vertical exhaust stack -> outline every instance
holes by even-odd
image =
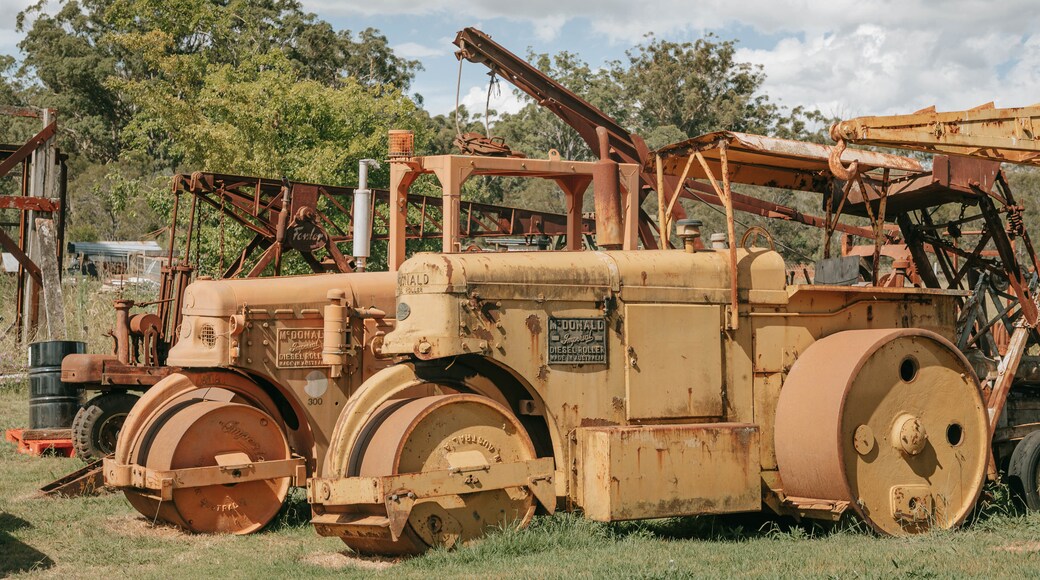
[[[683,243],[685,252],[690,253],[696,252],[699,246],[703,249],[703,244],[699,242],[701,237],[701,231],[702,221],[694,219],[683,219],[676,222],[676,234]]]
[[[359,162],[359,187],[355,189],[353,213],[353,253],[356,265],[356,271],[361,272],[365,271],[367,258],[370,254],[371,232],[371,213],[372,207],[371,192],[368,188],[368,171],[369,167],[377,169],[381,166],[375,159],[364,159]]]
[[[596,128],[599,146],[599,158],[593,170],[594,206],[595,210],[596,232],[596,243],[600,248],[610,250],[622,249],[623,243],[623,228],[621,222],[621,212],[619,170],[619,165],[609,157],[608,130],[602,126]]]

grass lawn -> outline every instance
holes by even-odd
[[[240,577],[363,576],[410,577],[720,577],[743,576],[792,577],[1034,577],[1040,574],[1040,514],[1021,516],[995,505],[965,529],[906,539],[880,538],[851,527],[827,531],[812,527],[782,527],[748,519],[694,518],[611,525],[598,524],[567,515],[540,518],[526,531],[498,533],[478,543],[453,551],[436,551],[422,557],[403,560],[361,559],[350,554],[338,539],[318,537],[306,521],[309,510],[299,493],[269,529],[247,537],[190,535],[166,526],[153,526],[137,514],[120,494],[74,499],[34,498],[36,488],[80,466],[77,459],[34,458],[17,454],[9,443],[0,445],[0,577],[11,575],[78,577]],[[0,384],[0,430],[24,426],[28,417],[27,387],[21,383]]]

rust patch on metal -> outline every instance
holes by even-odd
[[[526,321],[526,325],[531,333],[534,335],[540,334],[542,330],[540,322],[540,318],[536,314],[532,314],[527,317]]]
[[[443,260],[445,264],[445,276],[446,280],[450,283],[451,279],[452,279],[453,267],[452,263],[450,259],[444,256]]]
[[[473,330],[473,335],[482,340],[486,340],[490,343],[493,339],[492,333],[485,328],[477,328]]]
[[[544,381],[548,378],[549,370],[548,365],[542,365],[539,369],[537,375],[538,380]]]
[[[619,423],[605,419],[593,418],[585,418],[581,420],[580,427],[602,427],[617,426]]]

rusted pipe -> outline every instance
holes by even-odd
[[[623,245],[623,230],[621,222],[621,206],[619,172],[619,164],[609,158],[609,152],[608,133],[605,127],[597,127],[596,131],[599,142],[599,159],[593,168],[594,200],[596,227],[596,244],[603,249],[614,250],[621,249]]]
[[[353,310],[355,317],[362,319],[382,319],[386,317],[385,311],[374,307],[360,307]]]
[[[330,366],[330,377],[337,378],[342,375],[342,367],[346,364],[347,346],[347,318],[346,295],[343,290],[333,289],[328,291],[327,296],[328,304],[325,305],[323,315],[323,333],[322,364]]]
[[[274,246],[274,266],[276,275],[280,275],[281,258],[291,207],[291,185],[287,178],[283,177],[282,182],[282,207],[279,213],[276,228],[276,240]]]
[[[172,266],[173,262],[175,242],[176,231],[179,207],[179,203],[180,195],[178,186],[175,179],[174,188],[173,186],[174,200],[172,211],[172,215],[169,239],[169,245],[167,259],[167,266]]]
[[[676,221],[676,236],[683,242],[683,246],[686,253],[694,253],[697,249],[698,244],[701,234],[700,229],[703,223],[699,220],[693,219],[684,219]]]
[[[116,355],[121,364],[130,365],[130,328],[129,311],[135,303],[131,300],[115,300],[114,305],[116,312],[115,328],[113,330],[113,335],[116,345]]]
[[[658,206],[658,224],[660,244],[662,249],[666,249],[665,241],[668,237],[665,198],[663,171],[663,160],[659,153],[656,157],[656,170]]]

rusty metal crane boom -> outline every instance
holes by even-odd
[[[486,33],[468,26],[457,34],[454,44],[459,47],[455,57],[487,66],[493,74],[499,75],[533,98],[535,102],[551,111],[577,132],[593,152],[599,152],[599,143],[596,131],[597,127],[602,127],[607,131],[609,150],[623,163],[634,163],[643,168],[651,157],[649,148],[641,137],[628,131],[607,114],[546,75],[535,67],[492,40]],[[645,247],[656,247],[656,243],[650,232],[648,216],[641,210],[640,236]],[[640,173],[641,190],[657,190],[656,177],[643,169]],[[675,192],[679,181],[675,176],[666,176],[664,191]],[[672,215],[677,218],[685,218],[685,211],[679,204],[673,204]]]
[[[1040,166],[1040,140],[1035,136],[1040,128],[1040,105],[1017,108],[996,108],[991,102],[978,107],[962,111],[936,112],[934,106],[906,115],[860,117],[835,124],[830,131],[835,141],[909,149],[935,153],[943,153],[981,158],[1010,163]]]
[[[649,150],[642,138],[627,131],[608,115],[549,77],[533,66],[495,42],[482,31],[470,27],[464,29],[457,34],[454,44],[459,47],[455,57],[487,66],[494,74],[499,75],[530,96],[540,105],[550,110],[577,131],[593,152],[598,152],[597,127],[604,127],[608,133],[608,144],[622,162],[642,164],[649,156]]]
[[[607,131],[609,149],[622,163],[637,163],[640,167],[640,200],[644,198],[647,190],[659,191],[660,216],[657,230],[669,230],[665,222],[686,217],[685,209],[675,201],[676,196],[697,200],[721,207],[725,205],[709,185],[691,180],[682,180],[676,175],[664,173],[660,185],[654,172],[654,154],[648,147],[642,137],[627,130],[610,116],[494,41],[482,31],[471,27],[461,30],[453,43],[459,48],[455,57],[488,67],[492,73],[506,79],[575,130],[593,152],[599,151],[596,129],[601,126]],[[769,218],[783,219],[817,227],[821,227],[822,219],[780,204],[733,192],[732,205],[734,209]],[[653,237],[653,225],[648,215],[640,209],[639,236],[645,248],[657,248],[659,243]],[[843,223],[839,228],[846,229]]]

